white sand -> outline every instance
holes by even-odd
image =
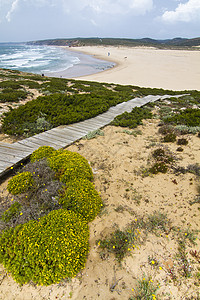
[[[83,52],[104,60],[109,60],[117,63],[116,67],[99,73],[86,76],[79,77],[79,79],[128,85],[135,85],[143,87],[151,87],[178,90],[189,90],[193,89],[200,90],[200,51],[198,50],[191,51],[181,50],[163,50],[152,48],[140,48],[118,47],[85,46],[83,47],[72,48],[71,50]],[[111,56],[107,56],[109,52]]]

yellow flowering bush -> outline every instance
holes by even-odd
[[[25,192],[32,187],[32,186],[34,182],[32,174],[29,172],[24,172],[16,175],[9,180],[7,187],[8,191],[14,195],[19,194]]]
[[[25,167],[24,172],[18,174],[11,179],[8,184],[8,191],[14,194],[24,193],[13,197],[19,200],[19,204],[14,204],[5,212],[0,220],[6,222],[4,229],[12,225],[8,230],[3,231],[0,237],[0,261],[16,281],[20,284],[28,283],[30,281],[40,285],[49,285],[60,281],[65,278],[72,278],[84,267],[89,249],[89,231],[87,223],[95,218],[99,212],[102,205],[101,199],[93,184],[89,181],[93,178],[92,170],[87,160],[79,154],[65,150],[56,150],[51,147],[44,146],[34,151],[31,157],[31,162]],[[35,220],[28,221],[33,218]],[[60,180],[55,180],[55,177]]]
[[[89,248],[89,231],[87,223],[81,216],[72,211],[61,209],[50,212],[47,216],[42,217],[39,221],[32,220],[24,224],[8,230],[3,233],[0,238],[0,262],[6,267],[7,271],[11,273],[13,277],[20,285],[31,281],[40,285],[47,285],[56,283],[65,278],[72,278],[83,268],[84,268]]]
[[[43,158],[46,158],[52,156],[52,154],[56,151],[53,147],[47,146],[42,146],[40,147],[32,153],[31,157],[30,158],[30,159],[32,163]]]
[[[92,180],[93,176],[92,170],[88,162],[84,157],[77,153],[66,150],[65,151],[61,151],[59,152],[48,158],[48,162],[50,167],[57,173],[57,177],[63,182],[65,183],[74,179],[79,178],[85,178],[89,180]]]
[[[64,190],[64,192],[60,198],[59,201],[63,208],[70,210],[72,210],[82,215],[87,222],[91,221],[96,217],[99,212],[102,205],[101,197],[100,197],[93,184],[89,180],[85,179],[80,179],[82,180],[76,180],[69,182]]]

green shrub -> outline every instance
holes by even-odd
[[[10,80],[6,80],[8,81],[4,81],[0,82],[0,88],[9,88],[13,90],[16,90],[22,88],[22,87],[19,83],[18,81]]]
[[[166,135],[174,132],[174,130],[172,126],[173,125],[163,125],[160,127],[159,128],[158,132],[163,135]]]
[[[128,248],[130,244],[130,240],[128,237],[127,232],[117,229],[111,236],[110,238],[105,238],[107,239],[97,241],[99,244],[100,248],[105,249],[107,249],[108,252],[114,253],[114,254],[119,262],[124,258],[128,251]]]
[[[159,172],[164,173],[166,173],[168,169],[168,167],[166,163],[164,162],[156,162],[149,170],[150,173],[154,174],[158,174]]]
[[[14,91],[5,91],[4,93],[4,91],[0,93],[0,103],[11,102],[18,102],[22,99],[26,99],[27,95],[28,97],[28,92],[23,91],[21,90],[17,91],[13,90]]]
[[[126,255],[130,253],[131,249],[134,249],[139,242],[139,245],[142,241],[141,237],[141,233],[138,229],[138,224],[135,222],[133,222],[127,226],[124,230],[117,229],[109,235],[102,240],[98,240],[97,239],[96,244],[98,244],[100,248],[114,254],[119,263],[120,262],[121,262]]]
[[[16,175],[9,180],[7,188],[10,193],[14,195],[17,194],[25,192],[30,188],[31,188],[34,182],[32,174],[29,172],[24,172]]]
[[[188,144],[188,140],[184,138],[180,138],[182,139],[178,139],[177,144],[180,145],[187,145]]]
[[[164,157],[165,153],[164,149],[160,148],[159,148],[155,150],[154,150],[152,154],[152,155],[156,160],[160,160]]]
[[[158,148],[154,150],[152,154],[153,158],[158,162],[163,162],[167,164],[169,164],[173,162],[174,160],[173,156],[169,154],[167,154],[165,150],[162,148]]]
[[[200,133],[200,126],[195,126],[193,127],[185,125],[177,125],[175,126],[175,130],[176,130],[182,134],[186,134],[189,133],[193,134]]]
[[[185,125],[193,127],[198,126],[200,125],[200,109],[194,109],[190,108],[180,112],[179,114],[175,114],[174,116],[170,117],[166,120],[167,123],[171,123],[177,125]]]
[[[172,142],[172,143],[176,141],[176,134],[172,132],[173,133],[168,133],[165,137],[164,135],[163,142],[169,143],[167,142]]]
[[[32,153],[31,157],[30,158],[30,159],[32,163],[38,160],[52,156],[52,153],[56,150],[52,147],[48,146],[42,146],[40,147]]]
[[[91,181],[93,177],[92,170],[88,162],[84,157],[77,153],[64,150],[66,151],[63,151],[55,152],[55,155],[51,156],[48,160],[49,165],[52,169],[56,171],[56,175],[58,179],[65,183],[72,180],[79,178],[85,178]]]
[[[29,87],[31,89],[39,89],[40,88],[40,84],[36,81],[30,80],[20,80],[19,83],[24,86]]]
[[[45,116],[38,116],[36,120],[37,121],[31,122],[27,121],[23,123],[23,125],[21,129],[21,134],[25,137],[29,137],[36,134],[52,129],[52,125],[45,119]]]
[[[159,234],[157,233],[161,231],[164,232],[168,232],[171,226],[171,222],[168,218],[166,214],[164,214],[159,211],[154,211],[152,214],[148,215],[147,214],[146,227],[148,230],[148,231],[157,235]]]
[[[72,210],[82,215],[87,222],[91,221],[96,217],[99,212],[102,205],[102,202],[100,197],[94,186],[91,182],[86,179],[82,179],[80,180],[76,180],[72,182],[69,182],[66,187],[63,194],[59,200],[59,202],[62,206],[64,208],[70,210]]]
[[[137,126],[142,124],[142,120],[145,119],[149,119],[153,116],[150,110],[146,108],[136,107],[130,112],[131,113],[126,112],[116,117],[115,118],[111,123],[111,125],[119,126],[123,127],[136,128]]]
[[[132,96],[130,93],[117,93],[102,87],[96,91],[93,87],[90,88],[90,93],[84,94],[80,94],[68,95],[60,93],[55,93],[48,96],[41,96],[15,109],[4,114],[4,117],[2,123],[2,131],[8,134],[21,135],[26,134],[27,124],[27,120],[31,123],[36,123],[36,121],[41,114],[46,115],[45,120],[54,127],[75,123],[94,117],[108,110],[112,106],[122,102],[130,100]],[[66,90],[68,85],[64,84]],[[33,135],[35,132],[29,132]]]
[[[173,163],[174,159],[172,155],[166,153],[166,151],[162,148],[157,148],[152,152],[152,156],[156,162],[153,164],[151,168],[149,168],[149,172],[153,174],[158,174],[159,172],[164,173],[166,173],[170,165]]]
[[[84,138],[85,139],[89,140],[94,138],[98,136],[104,136],[104,132],[102,130],[98,129],[93,131],[92,131],[87,134]]]
[[[184,150],[182,147],[178,147],[176,150],[176,151],[181,152],[185,151]]]
[[[89,240],[89,232],[87,224],[80,216],[73,212],[61,209],[50,212],[49,214],[43,217],[38,221],[29,221],[29,222],[10,229],[4,232],[0,238],[0,263],[2,263],[7,270],[20,285],[31,281],[40,285],[48,285],[59,282],[65,278],[72,278],[84,267],[89,249],[88,238]]]
[[[9,222],[12,218],[17,216],[20,212],[21,208],[21,204],[19,202],[15,202],[9,207],[11,208],[7,209],[3,214],[2,213],[1,220],[5,222]]]
[[[155,284],[151,278],[151,277],[143,275],[143,278],[137,280],[137,286],[135,290],[135,295],[130,297],[129,300],[154,300],[158,299],[156,295],[157,291],[159,288],[159,284]]]

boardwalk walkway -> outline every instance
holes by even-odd
[[[14,166],[29,157],[31,153],[39,147],[45,145],[51,146],[57,149],[63,148],[71,144],[84,136],[89,132],[103,127],[111,122],[117,115],[121,114],[126,111],[129,112],[135,107],[139,107],[151,102],[171,97],[166,95],[164,96],[152,96],[150,95],[143,98],[135,98],[129,101],[121,103],[111,108],[106,112],[91,119],[86,120],[81,122],[69,125],[61,126],[25,139],[12,144],[8,144],[0,142],[0,176],[4,175],[8,171]]]

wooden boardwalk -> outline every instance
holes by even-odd
[[[116,116],[121,114],[126,111],[129,112],[135,107],[139,107],[151,102],[171,97],[166,95],[164,96],[152,96],[150,95],[143,98],[135,98],[129,101],[121,103],[111,108],[106,112],[91,119],[86,120],[81,122],[69,125],[61,126],[25,139],[12,144],[8,144],[0,142],[0,176],[4,175],[7,172],[17,164],[19,164],[31,155],[33,151],[42,146],[46,145],[51,146],[57,149],[63,148],[71,144],[77,140],[88,134],[88,132],[101,128],[110,123]]]

